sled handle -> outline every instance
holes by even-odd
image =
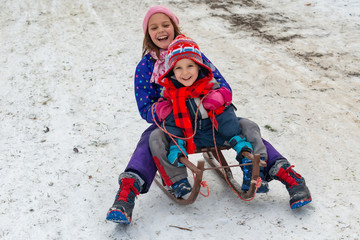
[[[242,155],[247,158],[251,160],[253,162],[258,160],[255,160],[255,155],[252,154],[248,152],[243,152]],[[256,156],[259,158],[258,161],[260,162],[256,165],[258,165],[262,167],[266,167],[267,165],[267,163],[265,161],[261,160],[260,160],[260,156]]]
[[[200,169],[191,162],[186,158],[184,157],[180,157],[180,162],[182,163],[193,172],[196,174],[201,174],[199,173],[203,171],[203,169]]]

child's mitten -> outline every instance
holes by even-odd
[[[222,106],[227,106],[231,104],[232,99],[232,95],[229,89],[223,87],[221,88],[209,91],[209,93],[202,102],[205,109],[212,110],[216,110]]]
[[[156,104],[155,108],[156,114],[159,120],[161,121],[165,119],[172,111],[172,103],[170,101],[166,100],[165,100],[161,98]]]

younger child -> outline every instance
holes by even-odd
[[[256,134],[248,136],[243,136],[241,127],[231,104],[232,98],[231,91],[224,87],[220,87],[214,78],[211,70],[208,66],[204,65],[198,45],[192,39],[188,38],[183,35],[179,35],[169,46],[167,53],[168,69],[159,79],[159,84],[165,87],[163,91],[164,101],[167,104],[158,104],[155,108],[156,113],[163,119],[164,115],[168,115],[165,119],[165,127],[167,132],[175,136],[174,141],[170,141],[170,147],[168,156],[168,160],[158,162],[163,168],[158,168],[167,186],[171,186],[175,196],[179,198],[188,193],[192,190],[191,186],[187,179],[187,173],[186,169],[179,159],[185,155],[192,153],[198,148],[214,146],[213,132],[212,124],[216,125],[215,137],[216,145],[224,145],[227,141],[233,149],[237,152],[236,158],[240,163],[244,162],[243,151],[252,153],[252,146],[246,139],[262,143],[261,137]],[[262,152],[258,153],[262,156],[267,156],[265,146]],[[195,127],[196,133],[193,137]],[[204,98],[201,104],[201,98]]]

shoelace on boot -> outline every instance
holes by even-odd
[[[137,189],[134,185],[135,181],[135,179],[127,178],[125,178],[121,180],[122,183],[120,187],[120,191],[119,196],[117,199],[117,201],[121,201],[120,200],[127,202],[128,200],[128,196],[132,190],[135,196],[139,195],[139,191]]]
[[[296,166],[292,165],[290,166],[286,169],[286,173],[287,171],[289,175],[290,172],[294,174],[297,178],[302,179],[302,176],[298,173],[291,169]]]
[[[279,179],[283,181],[289,185],[288,187],[290,188],[295,185],[298,185],[298,183],[295,178],[294,178],[289,174],[292,173],[295,175],[295,176],[300,178],[301,179],[302,177],[294,171],[291,169],[295,166],[293,165],[292,165],[287,168],[286,169],[282,167],[281,167],[276,175]]]

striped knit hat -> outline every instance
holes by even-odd
[[[183,35],[178,35],[174,40],[169,46],[168,48],[165,67],[166,69],[165,74],[160,77],[159,81],[166,77],[170,74],[171,75],[174,67],[177,62],[182,59],[188,59],[192,60],[196,63],[203,69],[209,73],[213,72],[208,66],[204,65],[200,50],[196,42],[189,38]]]

